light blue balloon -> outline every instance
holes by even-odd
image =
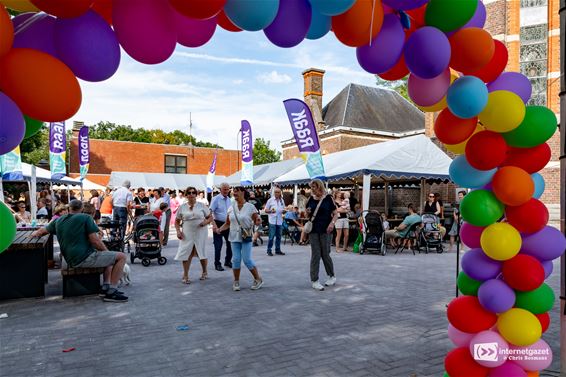
[[[258,31],[263,29],[270,25],[274,20],[278,12],[280,0],[227,0],[224,9],[227,16],[235,25],[244,30],[251,31]]]
[[[314,10],[324,15],[331,16],[335,16],[343,13],[350,9],[354,4],[356,0],[309,0]]]
[[[448,107],[453,114],[461,118],[466,119],[472,118],[478,115],[486,107],[488,100],[488,89],[484,82],[480,79],[474,76],[465,76],[456,80],[449,88],[447,94],[447,101]]]
[[[460,155],[453,160],[449,168],[449,173],[451,180],[459,186],[467,188],[480,188],[490,183],[497,169],[485,171],[478,170],[469,165],[464,155]]]
[[[545,181],[541,174],[537,173],[532,173],[531,176],[534,183],[535,190],[534,191],[533,198],[538,199],[541,197],[545,189]]]
[[[320,13],[314,10],[313,9],[312,14],[311,23],[308,31],[306,37],[307,39],[314,40],[321,38],[329,32],[331,28],[331,17]]]

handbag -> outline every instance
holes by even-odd
[[[321,204],[322,204],[322,201],[327,197],[323,197],[319,202],[311,218],[312,219],[308,221],[304,224],[303,229],[304,233],[308,234],[312,232],[313,224],[313,222],[317,214]]]
[[[253,231],[252,228],[246,228],[241,225],[239,218],[239,211],[237,210],[236,203],[233,204],[234,214],[240,228],[240,230],[242,238],[242,242],[245,243],[252,242]]]

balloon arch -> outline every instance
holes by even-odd
[[[81,105],[81,89],[77,78],[88,81],[103,81],[115,74],[120,62],[120,45],[133,59],[146,64],[156,64],[169,59],[178,43],[188,47],[198,47],[208,42],[218,26],[232,32],[263,30],[269,41],[283,48],[296,47],[304,38],[317,39],[332,31],[340,42],[355,49],[357,60],[363,69],[386,80],[397,80],[407,76],[410,99],[424,112],[439,112],[434,127],[435,133],[447,149],[458,155],[450,166],[450,176],[457,185],[474,189],[461,201],[461,239],[471,250],[464,255],[457,286],[463,294],[448,305],[448,335],[456,347],[445,358],[446,376],[525,376],[549,366],[552,360],[552,351],[541,335],[549,326],[549,312],[555,300],[554,293],[544,281],[552,272],[552,261],[564,253],[566,242],[560,231],[548,226],[549,211],[539,199],[544,190],[544,181],[539,172],[552,157],[547,141],[556,131],[556,116],[546,107],[526,105],[532,90],[530,80],[520,73],[504,72],[508,59],[507,47],[483,29],[486,19],[486,7],[478,0],[75,0],[0,0],[7,7],[23,13],[11,19],[4,7],[0,7],[0,155],[10,151],[39,129],[38,124],[70,119]],[[15,238],[16,225],[6,206],[0,202],[0,250],[5,250]],[[516,355],[544,355],[536,358],[521,358]]]

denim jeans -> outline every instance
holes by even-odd
[[[122,237],[125,233],[127,225],[128,219],[128,211],[126,207],[114,207],[113,210],[113,219],[114,221],[118,221],[120,225],[120,236]]]
[[[275,238],[275,251],[280,253],[281,249],[281,239],[282,227],[281,225],[277,225],[269,224],[269,239],[267,248],[267,252],[271,252],[272,250],[274,238]]]
[[[223,242],[223,238],[226,242],[226,249],[225,264],[230,263],[232,258],[232,251],[231,244],[228,240],[230,230],[228,229],[219,234],[213,232],[213,241],[215,252],[215,266],[222,266],[221,259],[221,253]],[[217,227],[219,228],[225,223],[221,221],[215,220]]]
[[[251,255],[252,251],[252,242],[231,242],[232,248],[232,269],[240,269],[242,260],[243,260],[245,266],[251,271],[255,266],[254,262]]]

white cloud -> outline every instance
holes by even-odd
[[[233,80],[232,83],[236,85],[240,85],[244,83],[244,80],[242,79],[235,79],[237,80]]]
[[[292,80],[290,76],[286,74],[281,74],[274,70],[268,73],[265,73],[259,74],[256,78],[259,82],[267,84],[279,84],[290,83]]]

